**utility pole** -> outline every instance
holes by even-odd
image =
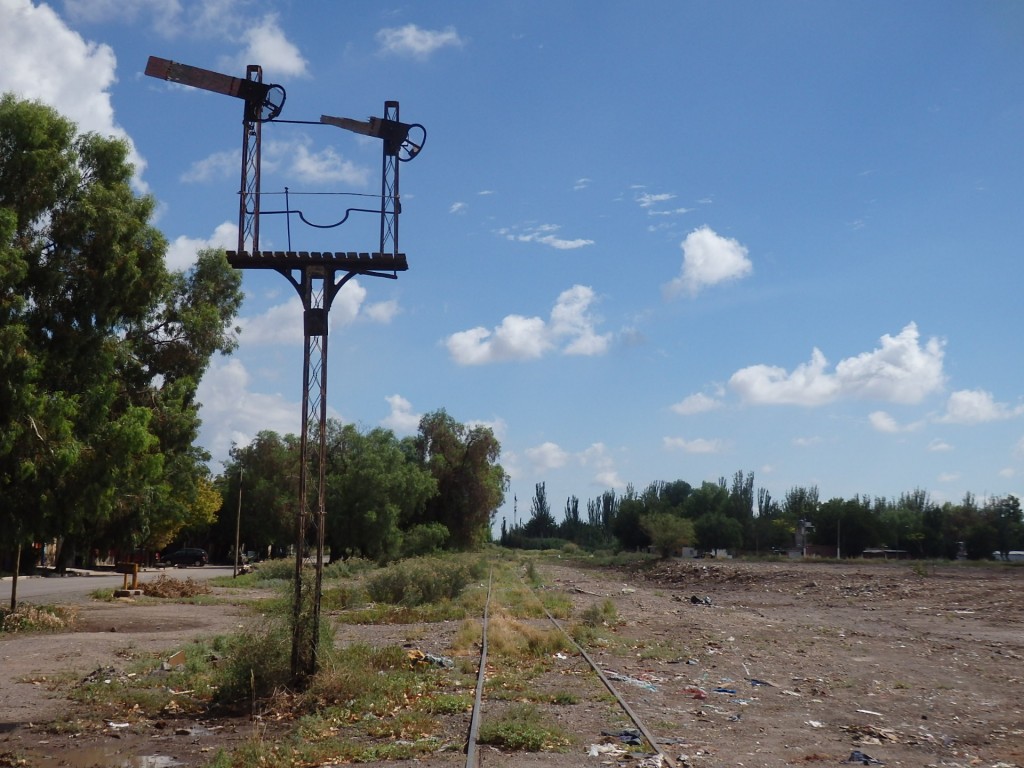
[[[239,471],[239,480],[238,499],[236,519],[236,527],[234,553],[235,553],[234,560],[233,578],[237,577],[239,566],[240,554],[239,550],[240,546],[240,522],[242,499],[242,486],[244,469],[240,464]]]

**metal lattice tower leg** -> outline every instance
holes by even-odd
[[[246,103],[243,122],[242,161],[241,172],[238,235],[238,252],[257,252],[259,248],[260,181],[262,123],[253,112],[253,105]],[[258,65],[247,65],[246,80],[262,84],[262,68]]]

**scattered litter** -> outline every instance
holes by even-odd
[[[162,663],[161,668],[165,671],[170,671],[179,667],[183,667],[186,663],[186,655],[184,651],[180,650]]]
[[[871,744],[875,745],[885,743],[900,743],[902,739],[899,733],[893,729],[869,725],[848,725],[841,726],[841,730],[850,734],[861,744]]]
[[[702,688],[694,686],[689,686],[681,690],[682,694],[691,694],[694,699],[703,700],[707,698],[707,692],[702,689]]]
[[[690,599],[691,604],[711,606],[713,604],[712,599],[708,596],[701,598],[693,594]]]
[[[777,687],[773,683],[754,678],[751,678],[749,681],[752,686],[758,686]]]
[[[606,744],[591,744],[588,750],[588,756],[593,757],[597,757],[605,755],[615,757],[621,756],[627,753],[626,749],[615,744],[608,743]]]
[[[737,692],[737,690],[732,688],[719,687],[714,689],[714,693],[728,694],[735,695]]]
[[[865,765],[885,765],[882,761],[875,759],[868,755],[858,750],[854,750],[850,755],[846,762]]]
[[[436,666],[449,669],[454,668],[454,661],[450,658],[430,653],[425,653],[417,649],[410,649],[407,653],[407,658],[412,662],[414,666]]]
[[[856,712],[860,713],[874,716],[879,717],[883,717],[883,714],[878,712],[873,711],[864,709],[857,709]]]
[[[116,729],[124,729],[129,727],[131,725],[127,722],[119,722],[107,721],[106,724],[109,728]]]
[[[796,691],[790,690],[785,688],[782,692],[783,694],[796,697],[801,697],[802,694]]]
[[[728,719],[728,720],[733,722],[737,722],[741,720],[742,714],[740,713],[735,713],[737,714],[730,715]]]
[[[812,720],[808,720],[810,721],[806,721],[806,724],[813,728],[817,728],[816,729],[824,727],[824,723],[820,721]]]
[[[648,682],[637,678],[631,677],[609,670],[605,670],[604,673],[609,679],[619,682],[624,682],[644,689],[653,692],[658,690],[654,684]]]
[[[737,698],[729,699],[729,703],[735,704],[741,706],[747,706],[751,703],[749,699]]]
[[[642,744],[641,734],[638,730],[630,729],[624,729],[618,732],[614,732],[602,731],[601,736],[609,738],[616,739],[620,742],[632,746],[638,746]]]
[[[643,758],[636,763],[637,768],[660,768],[663,764],[663,756],[660,754],[655,754]]]

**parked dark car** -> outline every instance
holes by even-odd
[[[197,548],[184,548],[166,556],[165,561],[167,564],[181,567],[194,566],[205,566],[208,562],[208,556],[205,550]]]

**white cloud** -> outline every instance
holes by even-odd
[[[596,334],[594,327],[597,321],[589,310],[595,299],[593,290],[586,286],[576,285],[560,294],[552,311],[550,321],[546,323],[541,317],[526,317],[514,314],[506,316],[494,330],[480,327],[454,333],[444,341],[452,360],[462,365],[474,365],[505,361],[537,359],[559,347],[563,355],[602,355],[610,344],[611,334]]]
[[[570,457],[568,453],[555,443],[549,441],[524,451],[525,456],[530,462],[535,472],[542,472],[560,468],[566,465]]]
[[[574,191],[577,191],[585,189],[590,185],[592,180],[589,178],[583,177],[576,180],[573,186]]]
[[[370,321],[383,324],[388,324],[401,310],[397,300],[387,300],[385,301],[372,303],[367,305],[364,311],[365,317]]]
[[[249,63],[259,63],[263,68],[266,82],[274,82],[273,78],[282,76],[299,77],[307,75],[307,62],[294,44],[289,41],[280,26],[278,14],[272,13],[265,15],[259,22],[247,27],[242,34],[242,41],[245,45],[245,49],[232,59],[233,68],[243,72]]]
[[[390,414],[381,421],[382,426],[390,429],[400,436],[417,433],[422,415],[413,411],[411,402],[396,393],[385,398],[390,407]]]
[[[696,393],[685,398],[681,401],[672,405],[671,410],[679,415],[688,416],[711,411],[721,407],[723,404],[721,400],[702,393]]]
[[[927,450],[931,452],[944,452],[953,450],[953,446],[941,439],[935,438],[928,444]]]
[[[448,47],[461,47],[463,42],[454,27],[448,27],[443,30],[431,30],[423,29],[414,24],[409,24],[396,28],[385,28],[378,31],[376,37],[381,53],[408,55],[422,60],[439,50]]]
[[[914,431],[923,425],[923,422],[919,421],[903,425],[897,422],[896,419],[884,411],[876,411],[869,414],[869,422],[876,431],[887,433],[898,433]]]
[[[304,338],[303,334],[302,303],[297,295],[292,295],[285,301],[269,308],[258,315],[239,318],[238,324],[241,329],[241,339],[245,345],[301,344]],[[340,329],[361,318],[376,322],[388,322],[394,314],[390,307],[374,305],[364,307],[367,291],[356,279],[352,279],[340,290],[334,300],[329,316],[330,329]]]
[[[612,457],[608,455],[607,448],[603,443],[597,442],[588,447],[579,457],[582,466],[594,469],[592,482],[595,486],[606,489],[613,488],[624,488],[625,484],[617,472]]]
[[[995,402],[992,393],[982,390],[959,390],[951,394],[948,400],[945,414],[936,420],[940,422],[970,425],[1014,418],[1024,413],[1024,406],[1011,407],[1004,403]]]
[[[296,434],[300,432],[301,408],[300,403],[290,402],[279,394],[266,395],[250,391],[251,378],[245,367],[237,357],[215,358],[198,387],[197,400],[202,404],[200,414],[202,419],[201,442],[216,460],[226,460],[231,444],[246,445],[262,430],[272,430],[281,434]]]
[[[827,360],[820,350],[814,348],[810,361],[799,365],[790,373],[778,366],[754,365],[734,372],[728,384],[746,402],[758,404],[787,404],[818,406],[843,398],[859,398],[901,403],[918,403],[926,396],[941,389],[944,383],[943,366],[943,344],[936,338],[929,339],[922,347],[916,323],[909,323],[897,336],[883,335],[880,348],[840,361],[832,374],[827,371]]]
[[[960,479],[960,473],[956,472],[947,472],[945,473],[940,473],[937,478],[938,482],[945,483],[955,482]]]
[[[208,248],[223,248],[227,250],[235,250],[238,245],[238,229],[236,223],[228,222],[223,222],[215,230],[211,237],[206,239],[192,238],[185,236],[180,236],[169,243],[165,261],[169,270],[184,270],[190,268],[195,262],[198,251]]]
[[[22,98],[37,100],[54,108],[77,124],[81,132],[92,132],[125,140],[129,146],[129,160],[135,167],[134,187],[144,193],[147,188],[141,177],[146,165],[127,133],[116,121],[109,90],[116,81],[116,58],[111,46],[88,41],[71,29],[47,4],[36,5],[28,0],[0,0],[0,49],[3,53],[3,63],[0,67],[0,92],[12,92]]]
[[[721,440],[698,438],[689,440],[679,437],[663,437],[663,446],[668,450],[680,450],[686,453],[695,454],[712,454],[721,452],[723,448],[723,444]]]
[[[653,194],[644,192],[636,196],[637,203],[643,208],[649,208],[659,203],[668,201],[675,198],[676,194],[666,193]]]
[[[220,151],[212,154],[200,160],[193,162],[189,167],[179,178],[184,183],[199,183],[227,178],[233,175],[238,176],[240,160],[238,151]]]
[[[556,339],[568,338],[569,342],[563,349],[564,354],[592,356],[602,354],[607,351],[611,338],[610,334],[597,335],[593,326],[600,320],[591,314],[590,308],[595,299],[593,289],[588,286],[575,285],[560,294],[551,314],[549,333]]]
[[[720,236],[707,226],[703,226],[688,234],[681,244],[683,259],[681,274],[665,286],[666,294],[671,297],[684,293],[695,295],[703,288],[727,281],[739,279],[751,273],[754,266],[748,257],[748,249],[734,239]]]
[[[307,144],[303,142],[296,142],[291,145],[294,153],[291,162],[291,171],[298,179],[314,183],[331,183],[338,182],[356,186],[365,186],[369,177],[369,170],[341,157],[333,148],[328,147],[316,152],[311,152]]]
[[[792,445],[803,448],[812,447],[821,444],[823,441],[820,436],[801,436],[799,437],[795,437],[792,441]]]
[[[534,227],[529,227],[521,234],[510,228],[505,228],[498,230],[498,234],[511,241],[518,242],[534,242],[544,244],[559,250],[572,250],[594,244],[594,240],[579,238],[570,240],[562,238],[554,234],[561,228],[557,225],[549,224],[545,224]]]
[[[451,205],[449,209],[449,213],[456,214],[464,214],[468,208],[467,204],[463,202],[456,202]]]

